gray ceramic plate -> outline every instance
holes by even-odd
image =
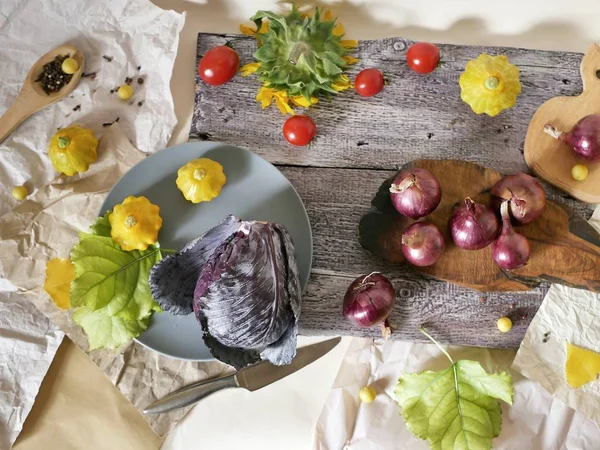
[[[163,248],[180,249],[188,242],[214,226],[229,213],[245,220],[259,220],[279,223],[285,226],[293,238],[296,248],[302,286],[306,288],[312,260],[312,236],[309,220],[301,199],[290,183],[280,171],[268,162],[247,150],[219,143],[205,142],[194,142],[168,148],[146,158],[130,170],[112,189],[101,208],[100,216],[129,196],[145,196],[153,203],[159,206],[163,224],[158,239]],[[202,331],[193,314],[185,316],[177,316],[165,312],[154,315],[150,327],[136,340],[146,347],[172,357],[190,360],[205,360],[214,359],[202,341]],[[227,181],[219,197],[210,202],[194,204],[185,200],[175,183],[178,169],[189,161],[201,157],[207,157],[218,162],[223,166]]]

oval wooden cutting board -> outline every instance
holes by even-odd
[[[571,169],[574,165],[585,163],[565,144],[544,133],[543,129],[545,124],[550,124],[564,132],[568,131],[582,118],[591,114],[600,114],[600,46],[594,44],[583,58],[581,66],[581,74],[583,82],[583,91],[581,95],[572,97],[555,97],[545,102],[534,114],[529,124],[524,147],[524,154],[527,164],[536,175],[582,201],[595,204],[600,203],[600,164],[588,164],[589,174],[585,181],[576,181],[571,176]]]
[[[600,293],[600,236],[591,225],[563,205],[548,200],[542,216],[531,224],[516,228],[529,239],[533,253],[527,265],[515,271],[504,271],[495,264],[491,255],[491,246],[475,251],[468,251],[455,246],[448,232],[447,223],[454,206],[468,196],[481,203],[489,204],[489,190],[503,176],[497,172],[472,163],[452,160],[416,160],[401,168],[421,167],[430,171],[439,179],[442,190],[442,200],[437,209],[425,219],[437,225],[445,235],[447,250],[433,266],[425,268],[413,267],[417,271],[451,283],[482,291],[520,291],[530,289],[544,280],[590,290]],[[359,225],[359,239],[362,246],[373,253],[393,263],[406,263],[401,251],[401,233],[413,221],[398,214],[391,203],[389,188],[394,176],[384,181],[371,203],[377,209],[364,215]]]

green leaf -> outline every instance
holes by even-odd
[[[90,346],[90,350],[101,348],[116,348],[128,342],[135,337],[139,336],[147,328],[150,318],[150,316],[142,320],[125,320],[120,317],[107,314],[106,309],[93,310],[88,307],[79,307],[73,315],[74,322],[81,326],[87,335]]]
[[[404,374],[399,380],[395,392],[396,400],[402,408],[402,413],[408,428],[414,435],[429,442],[431,450],[486,450],[492,448],[492,438],[499,435],[501,427],[501,408],[497,399],[501,399],[512,405],[514,391],[510,374],[504,372],[497,374],[488,374],[477,361],[461,360],[451,365],[448,369],[438,372],[428,371]]]
[[[99,217],[89,228],[90,233],[95,235],[107,237],[111,237],[111,226],[108,217],[112,211],[107,211],[104,216]]]
[[[153,300],[148,283],[149,274],[152,266],[161,259],[160,248],[152,246],[145,251],[124,251],[110,238],[81,232],[79,243],[75,245],[71,251],[71,260],[75,267],[76,278],[71,285],[71,305],[78,307],[86,306],[94,310],[105,308],[107,314],[120,317],[127,320],[140,320],[148,316],[151,312],[160,310],[158,304]]]

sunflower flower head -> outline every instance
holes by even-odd
[[[357,58],[349,54],[358,45],[357,41],[344,39],[344,29],[330,11],[322,11],[318,8],[308,13],[301,13],[294,5],[290,13],[282,15],[269,11],[260,11],[251,18],[254,26],[241,25],[240,29],[244,34],[254,36],[257,40],[259,46],[254,56],[255,61],[244,66],[239,70],[243,77],[255,74],[263,84],[255,98],[264,109],[274,102],[282,114],[293,114],[292,106],[307,108],[317,103],[321,95],[333,95],[353,86],[344,72],[349,66],[358,62]]]

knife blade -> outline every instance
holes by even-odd
[[[185,387],[163,397],[145,408],[143,412],[147,414],[155,414],[169,411],[191,405],[220,390],[228,388],[241,388],[251,391],[255,391],[271,384],[305,367],[325,355],[340,343],[342,338],[338,337],[297,349],[296,355],[289,365],[277,366],[265,361],[244,368],[231,375],[202,381]]]

